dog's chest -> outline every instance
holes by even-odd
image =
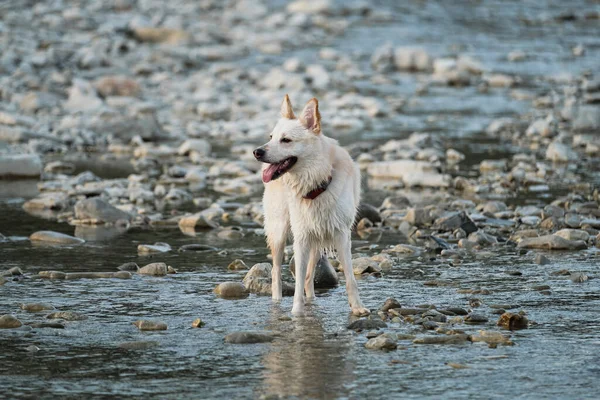
[[[295,238],[303,238],[307,240],[323,243],[333,243],[334,239],[337,234],[349,231],[353,222],[355,210],[351,198],[344,199],[330,191],[326,191],[314,199],[304,199],[292,195],[289,201],[290,222],[292,231]]]

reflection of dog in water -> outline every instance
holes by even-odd
[[[360,171],[347,152],[333,139],[324,136],[321,132],[321,120],[317,100],[312,98],[297,119],[293,112],[289,98],[286,94],[281,107],[281,117],[272,132],[270,141],[253,151],[256,159],[265,163],[262,174],[265,190],[263,201],[267,239],[273,257],[272,280],[272,296],[275,301],[282,298],[281,269],[286,241],[291,230],[294,240],[294,254],[296,262],[295,287],[292,315],[304,315],[305,300],[311,301],[314,297],[314,277],[316,265],[324,249],[335,249],[345,274],[348,299],[354,315],[366,315],[370,312],[362,304],[352,269],[350,233],[360,199]]]
[[[261,390],[266,397],[276,396],[276,398],[347,398],[355,377],[355,365],[348,353],[353,344],[353,340],[345,340],[324,331],[320,316],[314,315],[309,308],[305,317],[292,321],[278,320],[284,313],[278,306],[274,304],[268,329],[281,332],[274,342],[269,345],[268,353],[263,356],[264,374],[264,386]]]

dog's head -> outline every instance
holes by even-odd
[[[311,99],[305,106],[300,116],[296,119],[289,98],[286,94],[281,105],[281,118],[277,123],[270,136],[270,141],[254,150],[253,154],[257,160],[269,164],[263,171],[262,180],[266,183],[279,178],[291,169],[299,162],[307,161],[314,157],[315,147],[320,140],[321,126],[321,119],[316,98]]]

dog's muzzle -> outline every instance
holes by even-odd
[[[259,147],[260,148],[255,149],[253,152],[254,157],[258,160],[261,161],[264,156],[265,156],[266,152],[264,149]]]

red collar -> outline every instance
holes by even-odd
[[[309,192],[305,195],[303,197],[304,199],[308,199],[313,200],[319,196],[321,194],[326,191],[328,187],[332,180],[332,176],[329,176],[327,180],[322,182],[318,187]]]

